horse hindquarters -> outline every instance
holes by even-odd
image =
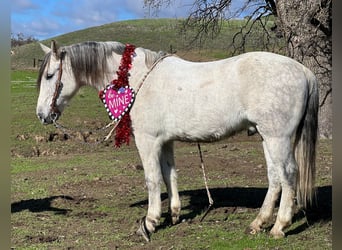
[[[296,114],[292,112],[292,117],[298,117],[287,124],[281,123],[284,127],[288,128],[287,133],[282,132],[281,126],[274,130],[269,130],[266,123],[261,123],[256,126],[263,139],[263,143],[268,170],[269,188],[263,204],[257,217],[250,225],[250,232],[255,232],[260,231],[262,225],[269,221],[272,215],[275,204],[281,190],[282,192],[279,209],[276,221],[271,231],[272,235],[277,238],[285,236],[283,229],[290,224],[294,213],[295,199],[300,206],[306,206],[307,201],[311,202],[311,198],[313,194],[315,171],[315,155],[317,135],[318,94],[317,82],[313,74],[305,69],[308,89],[302,91],[308,93],[307,97],[303,101],[303,107],[302,112]],[[291,135],[296,132],[294,144],[291,143]],[[278,128],[279,134],[274,133]]]
[[[316,80],[312,73],[309,72],[309,84],[311,89],[304,114],[297,128],[293,151],[290,138],[264,138],[268,155],[265,154],[266,158],[269,157],[271,162],[270,166],[278,169],[278,178],[274,176],[270,178],[270,186],[268,191],[268,195],[272,187],[272,183],[280,181],[282,193],[280,203],[277,219],[271,231],[272,235],[277,238],[285,236],[283,229],[290,224],[294,213],[295,199],[300,207],[305,207],[312,202],[312,198],[314,194],[315,166],[315,160],[317,136],[318,118],[318,90]],[[269,215],[274,206],[269,208]],[[267,195],[263,204],[267,202]],[[277,194],[279,189],[272,193]],[[261,209],[259,214],[263,213]],[[272,202],[275,202],[274,198]]]

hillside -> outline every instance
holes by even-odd
[[[183,19],[142,19],[140,20],[135,20],[116,22],[69,33],[46,40],[40,41],[49,47],[51,39],[55,40],[61,45],[68,45],[85,41],[119,41],[123,43],[130,43],[140,47],[148,48],[157,51],[161,50],[169,52],[177,52],[178,55],[187,59],[198,61],[218,59],[228,57],[230,46],[233,36],[239,29],[244,22],[243,20],[235,20],[224,23],[222,31],[219,36],[212,39],[208,39],[200,44],[198,42],[192,43],[195,35],[195,31],[190,31],[182,32]],[[35,57],[37,63],[38,59],[43,58],[43,54],[37,42],[34,44],[30,44],[15,48],[12,57],[11,69],[28,69],[33,68],[33,62]],[[252,39],[247,45],[248,50],[258,50],[260,38]]]

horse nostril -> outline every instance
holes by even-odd
[[[42,113],[38,113],[37,115],[39,120],[43,121],[44,120],[43,115]]]
[[[58,117],[58,114],[56,113],[52,113],[51,112],[50,117],[52,121],[56,121]]]
[[[44,124],[47,124],[47,120],[42,113],[38,113],[37,115],[39,120]]]

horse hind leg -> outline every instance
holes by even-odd
[[[276,201],[278,200],[281,189],[280,181],[278,176],[278,172],[271,158],[265,141],[263,141],[263,145],[264,153],[268,171],[267,170],[268,175],[269,187],[265,198],[261,208],[260,209],[259,213],[255,219],[246,230],[246,233],[255,234],[261,231],[263,226],[271,220],[273,213]]]
[[[174,156],[173,146],[173,142],[167,142],[162,148],[161,158],[160,159],[161,163],[162,175],[167,188],[169,199],[169,209],[171,217],[172,224],[176,224],[179,220],[180,213],[181,207],[181,203],[179,197],[178,189],[177,184],[177,175],[175,167]]]
[[[275,224],[272,228],[270,234],[276,238],[281,238],[285,236],[283,229],[291,224],[292,219],[295,209],[296,184],[297,172],[297,167],[292,150],[290,137],[273,137],[271,138],[264,138],[268,152],[270,160],[271,160],[278,174],[278,180],[280,181],[281,189],[282,193],[281,194],[280,204]]]
[[[291,225],[293,216],[295,211],[296,187],[297,169],[297,165],[294,158],[293,154],[289,153],[287,160],[285,160],[281,168],[279,169],[282,189],[280,204],[276,221],[270,233],[276,238],[281,238],[285,236],[283,229],[290,225]]]

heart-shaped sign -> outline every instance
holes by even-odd
[[[117,90],[114,89],[115,85],[111,84],[109,84],[104,90],[101,98],[109,115],[110,118],[115,121],[119,121],[130,109],[131,108],[135,98],[135,94],[133,88],[132,88],[128,86],[122,87]]]

